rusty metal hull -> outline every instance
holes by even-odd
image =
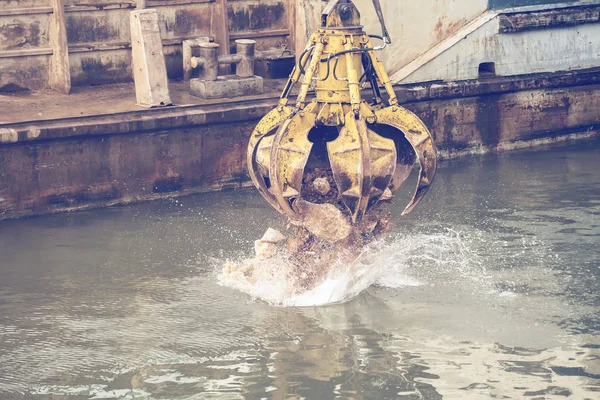
[[[198,192],[241,187],[250,183],[245,159],[248,139],[257,121],[276,105],[279,98],[209,106],[181,107],[165,110],[148,110],[98,116],[47,121],[35,121],[0,125],[0,219],[11,218],[149,200]],[[451,158],[466,154],[508,150],[556,142],[595,137],[600,128],[600,70],[588,70],[488,80],[396,87],[400,102],[425,122],[431,129],[441,158]]]

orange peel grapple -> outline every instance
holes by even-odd
[[[293,203],[300,198],[315,203],[331,203],[343,210],[353,223],[358,223],[384,196],[388,197],[399,188],[409,175],[415,162],[419,162],[420,170],[416,192],[402,214],[412,211],[430,187],[436,173],[437,161],[435,144],[426,126],[415,114],[400,106],[386,70],[375,54],[391,42],[385,26],[379,0],[373,0],[383,31],[383,36],[367,35],[360,24],[360,14],[351,0],[335,0],[329,2],[323,11],[321,27],[311,37],[286,85],[278,105],[259,122],[251,136],[247,156],[250,175],[255,185],[266,200],[280,212],[294,221],[302,219]],[[302,82],[295,104],[290,104],[289,96],[296,82]],[[361,89],[369,85],[374,96],[370,103],[361,98]],[[382,41],[382,45],[375,47],[371,39]],[[317,178],[321,178],[319,189],[315,190]],[[387,99],[382,95],[380,87],[385,89]],[[308,97],[313,88],[314,96]]]

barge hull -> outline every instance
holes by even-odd
[[[35,121],[0,123],[0,219],[5,219],[130,203],[201,192],[239,188],[250,185],[245,158],[248,139],[257,121],[277,103],[278,97],[274,95],[252,100],[182,106],[155,110],[142,110]],[[448,159],[468,154],[510,150],[552,143],[595,138],[600,130],[600,69],[510,77],[496,77],[482,80],[397,86],[396,90],[403,105],[417,114],[430,129],[440,150],[441,158]]]

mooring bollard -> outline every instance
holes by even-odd
[[[200,44],[205,43],[211,42],[211,38],[207,37],[198,37],[198,38],[183,40],[182,43],[183,70],[183,75],[184,81],[188,82],[192,77],[192,72],[193,68],[191,64],[191,57],[200,57]]]
[[[255,47],[256,41],[252,40],[242,39],[235,40],[237,53],[241,58],[237,64],[236,75],[242,77],[250,77],[254,75]]]
[[[254,76],[255,49],[255,40],[239,39],[235,41],[237,52],[236,54],[218,56],[220,44],[214,43],[201,43],[197,46],[200,48],[200,57],[191,57],[190,62],[192,67],[201,69],[199,79],[215,81],[218,76],[218,65],[236,64],[236,76],[243,77],[250,77]]]
[[[254,75],[255,49],[255,40],[239,39],[235,41],[237,54],[219,56],[219,44],[213,43],[199,43],[199,57],[190,57],[190,67],[199,69],[199,77],[190,80],[190,92],[194,95],[204,98],[216,98],[246,96],[263,93],[263,81],[261,77]],[[236,64],[236,74],[218,77],[219,65],[231,65]]]
[[[200,53],[200,57],[191,57],[191,64],[193,68],[199,68],[199,79],[210,81],[216,81],[218,76],[219,54],[219,44],[215,43],[202,43],[199,45]]]

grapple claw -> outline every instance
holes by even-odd
[[[276,129],[292,114],[294,108],[287,106],[282,106],[270,111],[266,116],[264,116],[261,120],[253,132],[250,139],[247,152],[247,161],[249,174],[254,184],[266,200],[275,208],[281,212],[277,199],[272,194],[269,190],[269,186],[265,178],[268,179],[268,175],[264,173],[269,164],[261,164],[263,157],[259,157],[261,145],[263,149],[271,146],[272,142],[272,136],[276,133]]]
[[[289,117],[279,128],[274,138],[270,156],[269,174],[271,181],[271,190],[285,214],[294,219],[296,218],[295,213],[290,203],[301,195],[304,170],[312,148],[312,144],[308,139],[308,134],[315,124],[316,114],[307,110]]]
[[[376,111],[375,115],[378,123],[392,126],[402,132],[413,148],[420,164],[420,172],[415,193],[410,203],[404,210],[402,215],[406,215],[416,207],[430,187],[437,171],[437,151],[432,137],[424,123],[413,113],[403,107],[397,106],[393,106]]]
[[[403,214],[413,211],[432,184],[437,169],[435,144],[425,124],[414,114],[400,106],[383,65],[374,54],[383,47],[373,47],[368,35],[361,30],[358,10],[350,0],[330,2],[323,15],[323,27],[312,36],[299,65],[293,71],[278,107],[262,119],[252,135],[248,149],[248,164],[251,178],[263,196],[279,211],[296,223],[303,220],[302,213],[311,207],[294,207],[294,201],[299,199],[317,204],[327,203],[339,208],[356,227],[369,211],[377,205],[383,195],[389,200],[390,192],[397,191],[410,174],[414,163],[418,158],[420,169],[416,192]],[[361,75],[370,83],[376,104],[370,105],[362,101],[359,89]],[[295,107],[286,106],[292,85],[300,79],[305,73]],[[382,104],[379,83],[384,86],[389,97],[387,107]],[[308,91],[315,86],[315,100],[307,101]]]

